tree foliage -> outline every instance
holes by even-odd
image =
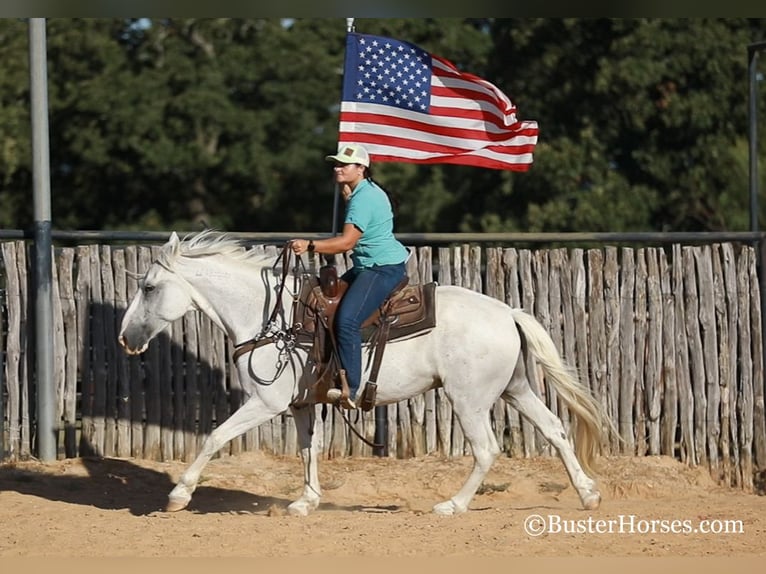
[[[430,19],[358,19],[356,30],[411,41],[496,84],[516,103],[521,119],[537,119],[541,130],[533,167],[525,174],[458,166],[385,163],[376,165],[376,178],[400,199],[397,231],[496,231],[745,230],[749,223],[747,46],[766,36],[765,19]],[[239,231],[330,231],[334,189],[324,156],[336,147],[345,32],[343,19],[49,19],[46,26],[47,40],[52,207],[54,229],[195,229],[203,225]],[[28,44],[28,24],[25,20],[0,19],[0,205],[0,227],[25,228],[32,224]],[[766,140],[764,94],[758,99],[761,141]]]

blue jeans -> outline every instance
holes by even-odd
[[[351,400],[355,399],[361,385],[362,365],[362,357],[361,348],[362,344],[361,325],[383,302],[391,292],[406,276],[406,268],[404,263],[389,265],[375,266],[367,268],[351,268],[341,278],[348,282],[349,286],[341,301],[335,317],[335,327],[340,365],[346,372]]]

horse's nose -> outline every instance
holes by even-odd
[[[130,347],[125,338],[123,334],[118,335],[118,341],[120,345],[127,354],[132,355],[137,354],[135,350]]]
[[[128,355],[139,355],[145,351],[148,346],[148,342],[140,346],[132,346],[128,341],[123,333],[118,336],[118,341],[120,345]]]

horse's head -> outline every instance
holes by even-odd
[[[152,339],[174,321],[182,317],[194,305],[190,286],[186,280],[173,270],[180,253],[180,240],[175,231],[162,249],[158,257],[139,280],[139,285],[123,317],[118,341],[128,354],[139,354],[145,351]]]

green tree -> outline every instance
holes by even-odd
[[[18,190],[31,189],[31,161],[29,95],[29,54],[26,22],[14,19],[0,19],[0,44],[3,56],[0,65],[0,204],[0,226],[6,228],[18,228],[23,220],[30,222],[32,217],[31,193],[19,193]]]
[[[510,201],[523,209],[510,219],[531,230],[704,230],[745,228],[747,204],[746,151],[746,45],[764,32],[764,22],[733,19],[719,20],[504,20],[494,23],[495,66],[512,88],[524,97],[516,103],[542,126],[534,167],[528,178],[521,179]],[[505,59],[522,64],[511,69],[502,66]]]
[[[578,231],[747,229],[749,220],[746,45],[766,36],[764,19],[487,19],[356,19],[356,30],[410,41],[499,86],[518,107],[520,119],[537,119],[541,131],[532,169],[524,173],[445,165],[376,164],[376,178],[399,199],[397,231]],[[330,231],[334,190],[325,155],[336,147],[345,39],[345,19],[218,19],[50,19],[47,24],[53,218],[54,228],[193,229],[205,225],[234,230],[277,231]],[[17,228],[31,225],[31,166],[27,21],[0,19],[0,190],[0,226]],[[764,98],[760,98],[760,134],[766,124]]]

